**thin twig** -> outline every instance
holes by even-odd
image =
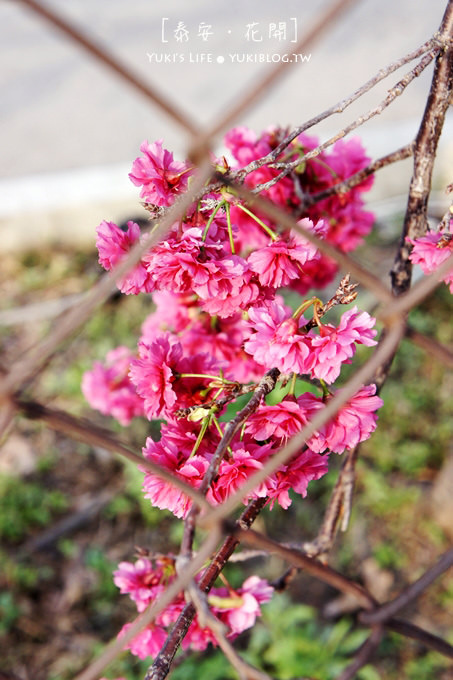
[[[338,527],[341,520],[341,527],[344,532],[347,526],[347,521],[349,518],[355,478],[355,466],[357,459],[357,446],[348,453],[330,497],[321,527],[315,539],[312,541],[304,543],[303,548],[307,555],[314,557],[320,557],[326,555],[330,550],[334,542]]]
[[[298,209],[302,212],[307,208],[333,195],[346,193],[380,169],[398,161],[406,159],[413,155],[414,147],[414,142],[412,142],[394,152],[388,154],[370,163],[367,167],[351,176],[347,179],[326,189],[315,194],[308,195],[304,195],[304,200],[302,204]]]
[[[383,622],[384,627],[400,634],[406,637],[409,637],[420,642],[426,646],[450,658],[453,658],[453,646],[441,638],[420,628],[409,622],[394,618]]]
[[[161,466],[138,455],[108,430],[95,424],[88,419],[75,417],[66,412],[47,407],[36,401],[19,398],[13,398],[10,402],[14,408],[28,418],[34,420],[39,420],[45,423],[52,429],[94,447],[100,447],[117,454],[131,461],[141,468],[149,471],[182,491],[194,501],[194,503],[206,510],[211,509],[204,496],[191,486],[183,481]]]
[[[372,631],[369,637],[355,654],[354,661],[340,674],[336,680],[352,680],[355,678],[358,671],[369,662],[372,656],[377,650],[381,641],[383,633],[382,627],[376,626]]]
[[[421,56],[432,49],[439,46],[439,41],[435,38],[431,38],[421,46],[381,70],[353,93],[316,116],[297,127],[288,135],[283,139],[279,145],[268,154],[260,159],[255,160],[240,170],[239,173],[242,178],[263,166],[276,161],[281,154],[289,145],[294,139],[307,130],[313,127],[334,114],[341,114],[354,102],[369,91],[376,85],[389,75],[397,70],[407,63]]]
[[[372,612],[363,612],[359,617],[361,622],[370,625],[381,623],[391,618],[426,590],[429,585],[453,565],[453,548],[443,554],[436,564],[429,569],[416,581],[402,591],[395,599],[380,606]]]
[[[285,546],[270,539],[251,529],[241,529],[237,528],[235,532],[236,536],[241,542],[256,548],[267,550],[270,554],[275,554],[284,559],[291,564],[338,590],[353,596],[364,609],[369,610],[373,610],[377,603],[370,593],[363,587],[351,581],[330,567],[313,558],[309,557],[302,552]]]

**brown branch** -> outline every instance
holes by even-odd
[[[352,680],[356,677],[356,673],[369,662],[372,656],[377,650],[381,641],[383,633],[382,628],[377,625],[372,631],[370,636],[355,654],[355,660],[338,676],[337,680]]]
[[[267,372],[258,385],[253,395],[244,408],[240,410],[232,420],[227,424],[223,436],[216,449],[207,469],[200,486],[198,492],[204,496],[208,491],[213,481],[217,475],[219,466],[226,452],[228,447],[236,433],[251,414],[254,413],[260,404],[262,399],[273,390],[280,374],[279,369],[273,368]],[[195,504],[190,510],[185,522],[185,526],[183,538],[181,546],[181,555],[186,557],[190,555],[194,536],[196,520],[199,509]]]
[[[402,591],[395,599],[380,606],[372,612],[363,612],[359,618],[361,622],[367,625],[371,625],[381,623],[391,618],[426,590],[431,583],[453,565],[453,548],[443,554],[436,564],[429,569],[416,581]]]
[[[437,148],[453,89],[453,0],[449,0],[444,15],[437,38],[444,45],[444,49],[437,56],[429,95],[419,130],[416,139],[414,155],[414,169],[409,191],[408,203],[398,252],[391,272],[393,293],[399,295],[410,287],[412,267],[409,257],[411,249],[405,238],[409,237],[413,239],[421,236],[428,230],[427,207],[431,186],[432,174]]]
[[[364,609],[369,610],[374,609],[377,603],[368,591],[363,587],[351,581],[338,572],[314,558],[309,557],[302,552],[282,545],[274,541],[251,529],[246,529],[239,528],[235,530],[235,535],[240,542],[255,548],[266,550],[271,554],[275,554],[282,558],[286,561],[336,589],[342,592],[353,596]]]
[[[145,680],[163,680],[169,672],[174,657],[196,613],[193,603],[187,603],[170,632],[164,645],[145,676]],[[223,568],[239,542],[238,538],[234,534],[230,533],[206,569],[198,584],[199,589],[205,593],[209,592]],[[257,499],[250,503],[236,523],[238,527],[247,528],[251,526],[266,502],[266,499]]]
[[[414,344],[425,350],[429,357],[434,357],[447,367],[453,368],[453,352],[444,345],[433,338],[427,336],[417,331],[408,325],[405,332],[406,337],[410,339]]]
[[[420,628],[409,622],[394,618],[393,618],[384,622],[383,626],[388,629],[398,633],[406,637],[409,637],[420,642],[426,646],[450,658],[453,658],[453,646],[441,638]]]
[[[356,447],[348,452],[333,490],[331,494],[321,527],[315,539],[303,545],[304,552],[308,555],[314,557],[320,557],[326,555],[332,547],[337,531],[339,525],[341,520],[342,531],[345,531],[349,517],[355,478],[355,468],[358,452],[358,447]]]
[[[100,447],[114,453],[121,455],[142,468],[147,470],[184,492],[198,505],[206,510],[211,509],[204,496],[191,486],[183,481],[161,466],[138,455],[117,438],[108,430],[95,424],[88,419],[75,417],[66,412],[47,407],[36,401],[16,397],[11,399],[11,403],[15,409],[29,419],[42,421],[52,429],[94,447]]]
[[[412,142],[394,152],[388,154],[370,163],[367,167],[351,176],[346,180],[315,194],[305,195],[303,204],[298,208],[302,211],[311,206],[333,195],[346,193],[380,169],[398,161],[406,159],[413,155],[414,149],[414,142]],[[264,185],[260,185],[265,189]]]
[[[80,29],[76,28],[73,23],[64,18],[52,9],[35,0],[18,0],[26,6],[55,27],[68,38],[82,48],[111,71],[150,100],[188,132],[193,135],[198,134],[199,128],[188,116],[188,115],[171,102],[161,93],[133,72],[115,56],[107,50],[104,46],[97,42]]]

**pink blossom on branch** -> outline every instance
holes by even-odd
[[[174,160],[172,153],[162,147],[162,139],[150,144],[146,141],[141,144],[140,149],[144,155],[135,160],[129,177],[134,185],[142,187],[140,196],[150,203],[159,206],[168,206],[172,204],[177,196],[187,190],[188,180],[193,170],[187,163]]]
[[[320,324],[319,335],[314,335],[311,340],[312,354],[312,372],[313,376],[330,384],[338,378],[343,363],[349,363],[356,350],[356,344],[363,344],[367,346],[373,346],[377,344],[374,338],[378,331],[374,327],[376,320],[366,312],[359,312],[356,306],[342,315],[339,326],[335,327],[329,324]]]
[[[343,406],[331,420],[312,436],[308,443],[314,451],[322,452],[328,449],[336,453],[343,453],[345,449],[352,449],[359,443],[368,439],[377,426],[377,416],[376,412],[383,404],[382,399],[376,395],[376,386],[372,384],[363,387]]]
[[[260,284],[274,288],[286,287],[293,279],[303,278],[304,272],[304,264],[319,259],[320,254],[317,248],[305,238],[299,234],[285,236],[271,243],[265,247],[256,250],[249,255],[248,260],[251,270],[258,274]],[[317,231],[309,219],[300,221],[300,223],[311,231]],[[319,227],[318,232],[323,233],[323,229]]]
[[[409,238],[405,239],[414,246],[409,257],[412,263],[420,266],[424,274],[428,275],[436,271],[442,263],[448,259],[453,253],[453,235],[449,232],[436,232],[429,230],[425,235],[414,240]],[[442,280],[450,286],[450,292],[453,293],[453,267],[452,270],[445,275]],[[449,225],[452,226],[453,222]]]
[[[97,235],[96,245],[99,253],[99,262],[108,272],[122,261],[127,255],[134,244],[140,240],[140,226],[129,220],[127,231],[123,231],[115,223],[102,221],[96,229]],[[148,271],[143,260],[136,265],[121,279],[117,283],[119,290],[125,294],[137,294],[141,292],[151,292],[155,287],[152,277]]]
[[[82,391],[85,398],[92,408],[99,410],[103,415],[110,415],[117,419],[122,426],[127,426],[134,417],[144,415],[144,401],[137,393],[135,387],[131,382],[128,375],[131,362],[135,356],[127,347],[121,346],[107,353],[105,364],[95,362],[92,369],[84,373],[82,380]]]
[[[311,351],[311,338],[309,334],[299,333],[299,327],[304,325],[308,322],[302,317],[298,320],[293,319],[287,310],[276,302],[268,302],[265,307],[253,307],[248,310],[251,334],[244,344],[245,351],[252,355],[256,361],[268,368],[277,367],[283,372],[295,372],[304,374],[309,372],[312,364]]]

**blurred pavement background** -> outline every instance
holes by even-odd
[[[163,139],[165,146],[183,158],[188,144],[188,135],[149,102],[19,2],[8,0],[0,4],[0,48],[3,66],[0,77],[2,87],[0,141],[0,231],[4,250],[37,246],[45,241],[94,242],[94,229],[101,219],[118,220],[140,213],[137,190],[126,176],[143,140]],[[193,0],[190,4],[181,0],[45,0],[51,6],[95,38],[204,126],[210,124],[241,93],[254,83],[268,63],[242,63],[233,55],[264,54],[267,61],[282,50],[284,43],[269,35],[269,26],[286,27],[289,54],[293,40],[300,37],[329,3],[325,0],[227,0]],[[306,62],[291,65],[286,76],[257,105],[235,124],[246,124],[258,131],[272,124],[294,127],[351,93],[384,66],[419,46],[435,32],[442,18],[446,0],[359,0],[305,55]],[[407,143],[415,134],[424,108],[432,71],[432,65],[381,115],[358,130],[370,155],[377,157]],[[311,131],[322,139],[344,126],[361,113],[377,105],[390,89],[413,64],[409,63],[340,115],[331,118]],[[381,173],[374,189],[373,200],[405,194],[412,169],[410,159]],[[453,178],[447,176],[451,165],[453,120],[451,114],[443,136],[434,183],[439,189]],[[177,41],[175,31],[181,22],[188,31],[187,40]],[[209,27],[206,41],[198,34],[201,23]],[[167,55],[170,63],[159,63]]]

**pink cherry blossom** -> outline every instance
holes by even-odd
[[[415,240],[409,238],[405,239],[414,246],[410,254],[410,259],[413,264],[418,264],[426,275],[430,274],[436,271],[440,265],[452,255],[453,251],[453,239],[450,232],[436,232],[429,230],[425,235]],[[448,273],[442,279],[446,284],[450,284],[450,292],[453,292],[453,269]]]
[[[319,254],[317,248],[303,237],[297,235],[284,239],[279,239],[260,249],[254,251],[248,258],[248,262],[252,270],[257,273],[260,283],[264,286],[279,288],[288,285],[292,280],[303,276],[303,266],[309,261],[319,258]]]
[[[378,343],[373,339],[377,332],[374,328],[376,320],[366,312],[359,312],[356,306],[343,314],[338,328],[328,324],[321,324],[318,336],[313,336],[311,340],[312,352],[312,373],[316,378],[321,379],[330,384],[336,380],[340,373],[342,364],[348,362],[355,353],[357,344],[363,344],[367,346],[372,346]]]
[[[346,449],[352,449],[359,443],[369,438],[376,428],[377,422],[376,412],[383,404],[382,399],[375,395],[376,386],[372,384],[361,388],[349,402],[339,410],[332,420],[321,428],[319,432],[315,433],[309,442],[309,446],[315,451],[321,452],[328,449],[336,453],[342,453]]]
[[[154,624],[150,624],[134,637],[129,643],[125,645],[125,649],[129,649],[134,655],[143,660],[149,657],[154,659],[161,649],[167,637],[166,631],[160,626]],[[127,622],[122,628],[117,638],[121,639],[127,632],[132,624]]]
[[[122,426],[127,426],[134,417],[144,415],[144,405],[143,400],[137,393],[128,376],[130,365],[134,355],[127,347],[121,346],[107,353],[105,364],[94,362],[92,369],[84,373],[82,380],[82,391],[85,398],[92,408],[96,409],[105,415],[110,415],[117,419]]]
[[[275,367],[286,373],[295,372],[303,374],[309,373],[313,362],[311,351],[311,335],[299,331],[299,328],[307,323],[303,316],[298,320],[294,319],[282,306],[274,302],[270,302],[264,307],[253,307],[249,309],[250,327],[253,332],[244,344],[245,351],[252,355],[258,363],[262,364],[268,368]]]
[[[271,438],[279,443],[283,443],[299,431],[307,422],[306,414],[298,401],[295,397],[285,397],[280,403],[273,405],[261,405],[248,419],[245,426],[245,432],[249,434],[259,441],[264,441]]]
[[[122,231],[115,223],[102,221],[96,229],[97,235],[96,245],[99,253],[99,263],[108,271],[112,269],[122,261],[128,253],[133,245],[140,239],[140,226],[131,221],[127,222],[128,227],[127,231]],[[141,292],[151,292],[155,287],[152,277],[147,270],[143,260],[138,263],[125,276],[120,279],[117,285],[121,292],[125,294],[137,294]]]
[[[307,495],[307,489],[309,482],[318,479],[328,472],[328,458],[326,455],[322,456],[308,448],[291,460],[287,465],[283,465],[273,476],[274,479],[273,484],[268,486],[268,496],[271,502],[270,507],[272,508],[276,500],[283,509],[287,509],[291,505],[292,501],[289,495],[291,489],[304,497]]]
[[[144,611],[151,601],[157,598],[163,591],[166,578],[165,569],[168,569],[168,561],[156,560],[156,565],[154,566],[150,559],[140,558],[133,564],[129,562],[122,562],[118,565],[118,569],[114,573],[114,582],[122,594],[127,593],[135,603],[139,612]]]
[[[230,635],[235,636],[252,627],[255,623],[257,616],[261,616],[261,610],[260,605],[269,601],[272,597],[273,593],[273,589],[266,580],[260,578],[255,575],[249,577],[243,584],[242,588],[238,589],[235,594],[239,597],[240,606],[233,607],[222,611],[220,618],[227,624],[230,629]]]
[[[240,489],[244,482],[258,470],[262,468],[262,462],[260,461],[270,449],[270,447],[260,447],[248,444],[247,449],[237,446],[231,455],[223,460],[220,464],[218,477],[214,483],[212,491],[214,500],[218,503],[222,502],[236,491]],[[254,489],[252,493],[244,500],[245,504],[250,498],[266,497],[267,493],[267,487],[263,482],[258,488]]]
[[[134,185],[143,187],[139,195],[148,202],[158,206],[168,206],[172,204],[177,196],[186,190],[189,176],[194,172],[186,162],[174,161],[172,153],[162,147],[162,140],[149,144],[146,140],[140,146],[143,156],[136,159],[133,164],[131,172],[129,176]]]
[[[178,342],[171,342],[171,336],[167,333],[159,336],[149,344],[142,342],[138,344],[139,358],[131,361],[130,375],[131,381],[136,387],[137,392],[144,400],[145,415],[150,419],[158,416],[164,412],[171,411],[177,402],[177,397],[172,385],[175,379],[175,374],[179,371],[182,357],[182,348]]]

